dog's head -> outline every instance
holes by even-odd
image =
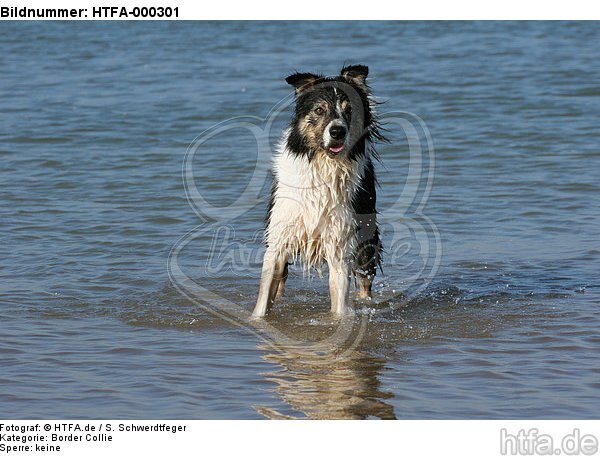
[[[296,73],[286,78],[286,82],[295,87],[296,95],[296,105],[288,139],[288,147],[292,153],[307,156],[309,160],[320,152],[333,159],[353,159],[365,153],[365,140],[377,135],[376,124],[372,110],[372,104],[369,98],[370,94],[366,79],[368,75],[368,67],[361,65],[345,66],[338,77],[329,78],[310,73]]]

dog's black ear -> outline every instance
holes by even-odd
[[[286,78],[286,82],[294,87],[296,91],[297,96],[304,92],[313,86],[315,82],[322,77],[311,73],[298,73],[298,72],[291,75]]]
[[[341,76],[349,81],[354,83],[360,86],[366,86],[366,80],[369,71],[367,66],[363,65],[353,65],[349,66],[345,66],[341,71]]]

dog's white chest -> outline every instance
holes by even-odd
[[[300,255],[307,267],[319,265],[323,260],[346,257],[354,246],[355,216],[352,205],[352,199],[359,183],[362,172],[362,163],[345,160],[338,160],[325,156],[315,156],[311,162],[301,157],[295,157],[284,150],[276,157],[274,164],[274,172],[277,182],[267,235],[267,244],[275,246],[287,255],[294,257]]]

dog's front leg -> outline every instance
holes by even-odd
[[[267,249],[264,258],[258,297],[256,305],[252,314],[252,318],[259,318],[265,316],[267,312],[273,304],[280,283],[284,278],[284,274],[286,270],[287,257],[271,249]]]
[[[328,262],[329,266],[329,283],[331,303],[331,310],[333,314],[340,316],[346,313],[347,309],[350,267],[348,263],[342,259],[335,259]]]

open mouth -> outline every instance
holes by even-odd
[[[344,144],[339,144],[341,145],[333,145],[328,148],[328,151],[334,154],[337,154],[341,152],[344,148]]]

